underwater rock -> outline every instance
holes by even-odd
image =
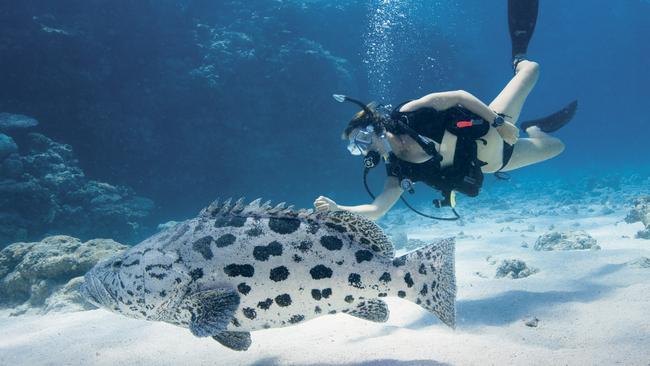
[[[138,240],[146,230],[144,222],[153,208],[153,202],[149,199],[137,196],[131,189],[87,179],[69,145],[58,143],[41,134],[30,133],[27,137],[24,155],[13,154],[0,164],[0,248],[5,244],[18,241],[33,240],[53,232],[64,233],[82,238],[109,237],[126,242]]]
[[[645,227],[645,229],[638,232],[635,237],[642,239],[650,239],[650,196],[642,196],[635,199],[633,203],[634,205],[633,209],[631,210],[625,218],[625,222],[630,223],[642,222]]]
[[[501,261],[496,270],[496,278],[503,278],[505,277],[515,279],[519,279],[527,277],[539,271],[537,268],[528,267],[524,261],[517,259],[507,259]]]
[[[570,232],[551,232],[543,235],[538,238],[533,248],[538,251],[565,250],[585,250],[589,249],[593,250],[597,250],[601,249],[596,240],[587,233],[583,231],[574,231]]]
[[[158,225],[157,228],[158,231],[162,231],[173,227],[180,223],[176,221],[169,221]]]
[[[4,134],[0,133],[0,162],[1,162],[7,157],[13,153],[17,152],[18,148],[16,144],[12,138]]]
[[[644,257],[640,257],[636,259],[625,263],[628,266],[636,268],[650,268],[650,258]]]
[[[109,239],[95,239],[83,243],[78,239],[67,236],[50,236],[39,242],[26,243],[22,242],[9,245],[0,252],[0,306],[18,306],[18,314],[31,308],[39,308],[42,312],[72,309],[85,309],[89,307],[76,291],[81,283],[83,275],[98,262],[105,258],[109,257],[126,250],[126,246]]]
[[[539,319],[535,317],[532,317],[532,318],[524,320],[524,324],[529,327],[537,327],[539,322]]]
[[[650,239],[650,226],[649,228],[636,232],[635,238],[640,239]]]
[[[34,118],[23,115],[17,114],[4,113],[0,113],[0,131],[5,131],[15,129],[34,127],[38,125],[38,121]]]

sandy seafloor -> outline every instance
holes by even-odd
[[[230,351],[211,339],[194,338],[188,330],[165,324],[133,320],[101,310],[40,316],[0,317],[0,365],[388,365],[650,365],[650,269],[625,264],[640,257],[650,257],[650,240],[634,239],[635,233],[643,227],[641,223],[627,224],[623,220],[630,207],[622,204],[607,205],[613,210],[604,210],[598,197],[565,207],[556,204],[552,210],[540,210],[529,216],[520,214],[547,204],[543,198],[528,203],[528,208],[474,210],[472,217],[462,228],[456,223],[431,223],[420,219],[402,227],[410,238],[427,239],[457,235],[456,255],[458,290],[458,329],[452,330],[415,304],[396,298],[387,298],[392,315],[385,324],[373,323],[342,314],[324,316],[297,326],[252,333],[253,344],[247,352]],[[557,230],[584,230],[597,239],[603,250],[537,252],[532,249],[536,238],[552,226]],[[495,259],[519,258],[541,271],[524,279],[496,279],[494,266],[485,259],[489,256]],[[526,326],[524,321],[533,317],[540,319],[537,327]]]

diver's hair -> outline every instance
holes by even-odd
[[[376,131],[379,132],[383,127],[381,124],[381,118],[379,114],[375,112],[379,104],[374,101],[366,105],[373,113],[372,115],[368,115],[364,110],[359,111],[354,115],[341,135],[341,139],[345,140],[349,139],[349,137],[352,131],[359,128],[364,128],[370,125],[374,126]]]

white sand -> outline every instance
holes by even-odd
[[[389,365],[628,365],[650,365],[650,269],[634,268],[623,264],[642,256],[650,257],[650,241],[633,238],[642,225],[621,223],[626,211],[619,210],[606,216],[565,214],[561,216],[535,217],[499,223],[504,217],[477,219],[463,227],[450,223],[415,226],[408,236],[425,240],[437,236],[454,235],[462,230],[466,236],[457,240],[458,326],[456,330],[449,329],[417,305],[398,299],[388,299],[392,317],[386,324],[376,324],[344,315],[325,316],[294,327],[253,332],[253,345],[247,353],[230,351],[211,339],[197,339],[187,330],[164,324],[132,320],[102,310],[42,316],[0,317],[0,365]],[[578,229],[586,231],[597,239],[602,251],[537,252],[532,249],[535,241],[552,223],[559,230]],[[495,267],[484,260],[488,256],[498,259],[518,258],[541,271],[525,279],[494,279]],[[540,319],[538,327],[527,327],[523,320],[532,317]],[[538,229],[534,232],[526,232],[530,223]],[[527,242],[530,248],[521,248],[521,242]]]

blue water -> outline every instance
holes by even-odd
[[[356,109],[333,102],[330,94],[343,93],[362,99],[394,104],[435,91],[466,89],[488,104],[512,76],[505,1],[377,1],[125,1],[85,0],[4,2],[0,6],[0,112],[20,113],[37,118],[41,123],[34,131],[71,146],[87,178],[130,187],[139,195],[152,199],[156,206],[146,220],[149,229],[124,240],[133,243],[152,232],[156,223],[190,217],[216,197],[262,197],[308,207],[319,194],[350,204],[368,202],[361,183],[361,161],[349,155],[338,135]],[[586,174],[648,173],[650,121],[647,111],[650,74],[647,67],[650,11],[650,1],[544,0],[528,56],[541,64],[541,76],[522,113],[523,120],[549,114],[576,98],[580,104],[576,119],[556,134],[568,145],[564,153],[556,159],[512,173],[514,181],[547,176],[571,179]],[[371,182],[377,191],[384,172],[373,172]],[[12,133],[20,148],[27,132]],[[490,176],[483,190],[497,184]],[[431,196],[418,193],[418,200],[429,200]],[[46,232],[29,234],[33,240]]]

